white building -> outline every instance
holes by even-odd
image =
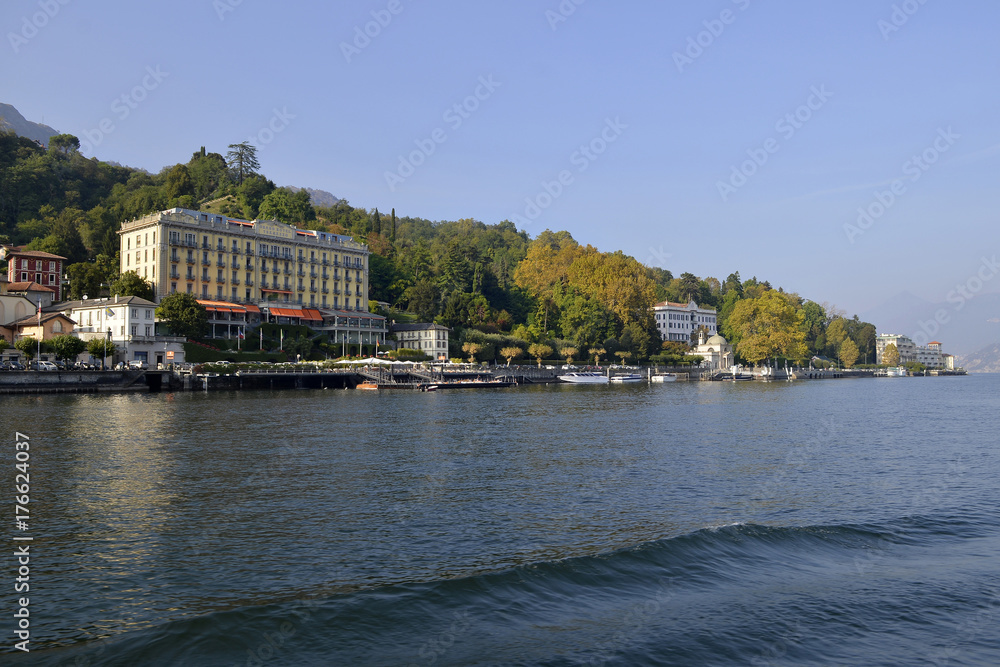
[[[83,340],[88,341],[95,338],[105,338],[110,337],[116,348],[113,363],[120,361],[140,361],[148,364],[151,369],[162,363],[184,362],[183,337],[156,335],[155,310],[156,304],[136,296],[116,297],[64,302],[53,306],[46,310],[63,312],[76,323],[75,333]]]
[[[654,306],[654,318],[662,339],[666,341],[692,342],[692,334],[696,333],[701,327],[705,328],[708,337],[717,334],[717,311],[712,308],[700,308],[693,300],[686,304],[669,302],[659,303]]]
[[[895,344],[899,355],[900,364],[915,362],[919,363],[930,369],[937,369],[954,368],[953,356],[943,353],[941,342],[933,341],[926,346],[917,346],[909,337],[895,334],[879,334],[876,339],[876,356],[878,364],[882,364],[885,349],[890,344]]]
[[[728,370],[734,365],[734,356],[732,347],[725,338],[717,334],[707,338],[701,332],[697,345],[691,350],[690,354],[704,357],[702,366],[717,370]]]
[[[444,361],[448,359],[449,329],[441,325],[429,323],[417,323],[413,324],[394,324],[391,329],[396,335],[398,342],[398,347],[419,350],[423,352],[433,360]]]

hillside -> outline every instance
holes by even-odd
[[[1000,343],[994,343],[983,348],[974,353],[962,356],[956,358],[956,364],[960,365],[970,372],[977,372],[981,373],[990,372],[1000,372]]]
[[[54,129],[46,125],[26,120],[16,108],[8,104],[0,103],[0,130],[6,130],[11,131],[20,136],[28,138],[38,142],[44,146],[48,144],[49,138],[59,133]]]

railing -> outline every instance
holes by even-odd
[[[205,266],[209,266],[211,265],[211,261],[206,259],[203,259],[201,263]]]
[[[209,276],[207,275],[202,275],[201,277],[201,281],[204,282],[211,282],[211,280]]]
[[[226,266],[226,264],[224,260],[218,260],[217,263],[217,267],[220,267],[225,268]]]
[[[238,279],[232,279],[231,284],[235,286],[240,284],[240,280]]]
[[[187,257],[186,259],[186,263],[188,264],[192,264],[192,265],[196,263],[196,260],[192,257]]]
[[[223,284],[227,281],[226,280],[225,278],[220,276],[216,278],[216,282],[222,284]]]

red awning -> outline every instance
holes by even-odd
[[[303,318],[305,313],[301,310],[284,308],[270,308],[269,311],[272,316],[285,317]]]
[[[318,321],[322,322],[323,318],[321,314],[318,310],[314,309],[304,309],[302,319],[314,321]]]
[[[248,312],[260,314],[260,309],[255,305],[246,305],[244,309]]]

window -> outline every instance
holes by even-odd
[[[145,319],[152,319],[152,310],[150,309],[146,309],[145,312]]]
[[[171,293],[176,293],[177,291],[177,283],[175,282],[171,282]]]
[[[185,233],[185,244],[192,247],[196,246],[196,235],[193,233]]]
[[[132,325],[131,328],[131,334],[132,336],[136,336],[137,334],[137,329],[138,329],[137,325]]]
[[[131,314],[132,318],[137,319],[138,317],[138,309],[134,308],[131,309]]]

